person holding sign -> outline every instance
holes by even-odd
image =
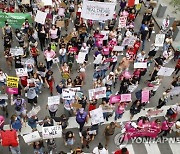
[[[51,49],[50,45],[48,48],[44,53],[44,54],[46,61],[47,65],[47,69],[50,69],[52,67],[53,61],[52,60],[54,59],[56,55],[55,51],[51,50]]]
[[[45,76],[45,82],[47,86],[50,90],[50,94],[52,97],[53,93],[53,86],[55,82],[53,75],[53,72],[50,70],[49,69]]]

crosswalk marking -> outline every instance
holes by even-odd
[[[169,145],[173,154],[180,154],[180,143],[169,143]]]
[[[151,144],[146,143],[143,145],[145,145],[147,152],[147,154],[161,154],[161,152],[160,151],[157,143],[149,143]]]

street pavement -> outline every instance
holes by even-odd
[[[179,149],[180,151],[179,144],[164,143],[144,144],[145,143],[139,144],[134,144],[129,143],[127,146],[131,154],[148,154],[152,153],[157,154],[179,154]],[[154,97],[152,97],[149,104],[147,104],[146,108],[151,108],[157,105],[159,99],[164,91],[169,87],[173,77],[164,77],[163,81],[156,94]],[[45,115],[50,115],[46,109],[47,99],[49,95],[49,90],[46,88],[42,88],[42,94],[39,95],[38,99],[38,103],[41,107],[41,111],[37,115],[39,119],[44,119]],[[100,141],[104,146],[105,142],[103,132],[105,127],[107,123],[106,123],[99,126],[99,132],[94,141],[90,142],[90,149],[83,149],[85,153],[91,153],[94,147],[96,147]],[[93,73],[93,65],[89,65],[86,70],[87,76],[85,82],[85,84],[82,89],[85,95],[88,96],[88,89],[92,89],[93,85],[92,77]],[[15,75],[15,70],[8,71],[7,66],[5,64],[5,59],[3,55],[3,40],[1,39],[0,43],[1,47],[0,58],[0,67],[9,75]],[[80,143],[80,138],[78,132],[77,124],[74,124],[75,122],[72,117],[72,123],[70,122],[69,130],[73,131],[75,133],[75,137],[76,141],[74,147],[74,148],[82,145]],[[24,141],[20,135],[20,142],[21,150],[22,154],[33,154],[33,149],[32,145],[27,145]],[[148,79],[150,79],[149,74],[152,70],[154,66],[153,63],[151,67],[148,71],[144,77],[142,77],[141,82],[137,89],[131,94],[134,102],[135,98],[134,92],[146,86],[144,82]],[[61,139],[56,139],[57,151],[70,152],[70,149],[64,145],[63,139],[59,138]],[[108,149],[110,153],[114,151],[120,147],[115,146],[114,140],[114,136],[118,133],[120,133],[120,129],[116,129],[115,134],[111,137],[110,142],[108,146]],[[61,76],[59,71],[56,65],[53,65],[52,71],[53,70],[56,83],[57,85],[61,80]],[[135,31],[139,30],[144,10],[144,7],[135,22]],[[180,97],[175,96],[173,100],[169,100],[164,110],[168,109],[169,105],[177,103]],[[128,111],[131,104],[129,104],[125,113],[120,121],[127,121],[130,115]],[[149,51],[150,45],[154,42],[155,36],[153,33],[150,43],[146,41],[146,48],[145,50],[147,54]],[[77,62],[73,66],[71,76],[73,80],[77,74],[78,74],[76,70],[78,66]],[[0,147],[0,154],[10,154],[8,148]],[[10,100],[8,108],[9,112],[9,117],[14,113],[14,106],[10,106]],[[61,103],[57,112],[57,116],[60,116],[63,112],[63,106]],[[175,63],[174,61],[170,61],[167,65],[169,67],[174,67]],[[119,82],[113,90],[113,94],[119,90]],[[93,51],[89,58],[89,62],[93,63]],[[42,56],[42,52],[38,61],[44,61],[43,54]],[[68,32],[72,30],[72,22],[68,29]],[[143,110],[138,116],[147,114]],[[159,31],[157,24],[155,27],[156,33]],[[8,125],[10,120],[7,118],[5,123]],[[17,43],[14,38],[13,46],[15,46]],[[162,50],[158,51],[158,55],[162,54]],[[27,104],[28,111],[32,108]],[[119,61],[121,60],[123,56],[119,56]],[[133,71],[133,66],[131,65],[130,70]],[[163,115],[159,115],[160,118],[163,119]],[[56,95],[55,89],[53,94]],[[46,144],[44,141],[45,148],[46,150]],[[98,100],[99,104],[102,100]],[[108,123],[112,122],[110,119]],[[0,114],[2,114],[2,111],[0,111]],[[136,117],[132,120],[134,120],[138,117]],[[2,37],[2,31],[1,34]]]

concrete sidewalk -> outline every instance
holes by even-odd
[[[160,26],[162,26],[163,19],[168,15],[173,18],[174,16],[175,20],[180,20],[180,11],[177,11],[177,13],[172,12],[176,10],[175,9],[174,6],[169,4],[171,1],[172,0],[156,0],[158,1],[157,5],[154,9],[153,12],[153,16],[160,28]],[[167,8],[166,10],[163,18],[160,18],[156,16],[157,11],[160,4],[164,6],[164,5],[168,7]],[[180,39],[175,39],[173,42],[172,46],[174,47],[175,50],[179,45],[180,47]],[[180,35],[180,31],[179,34],[177,35]]]

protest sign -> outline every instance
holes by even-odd
[[[122,28],[126,27],[126,25],[127,17],[123,16],[121,17],[119,17],[119,27]]]
[[[58,95],[56,96],[54,96],[48,97],[48,105],[50,105],[59,104],[60,102],[60,96]]]
[[[29,118],[33,116],[37,115],[37,114],[41,109],[41,107],[39,106],[32,108],[32,110],[30,110],[27,114],[28,119]]]
[[[101,107],[98,108],[91,111],[90,112],[91,121],[92,125],[98,124],[104,122],[103,113],[103,111]]]
[[[74,99],[77,91],[80,91],[80,87],[75,87],[77,88],[66,88],[62,90],[62,98],[68,100]]]
[[[86,54],[87,53],[81,52],[80,51],[77,57],[77,63],[81,64],[84,63]]]
[[[109,100],[110,104],[116,103],[119,103],[121,99],[121,96],[119,95],[111,95],[110,98],[110,102]]]
[[[63,8],[59,8],[58,13],[59,16],[64,16],[65,9]]]
[[[7,86],[6,91],[8,94],[18,94],[18,88],[14,88],[8,87]]]
[[[36,13],[35,20],[34,21],[43,25],[44,25],[46,17],[47,17],[47,13],[45,12],[43,12],[39,10],[37,10],[37,15]]]
[[[10,13],[0,12],[0,27],[3,27],[5,25],[5,21],[7,21],[10,26],[11,24],[12,28],[16,28],[14,29],[19,28],[19,29],[21,28],[23,23],[24,23],[25,19],[29,19],[28,20],[30,24],[32,23],[32,19],[30,14],[28,13]]]
[[[18,84],[19,78],[10,76],[8,76],[7,79],[7,87],[14,88],[18,88]]]
[[[72,39],[73,35],[70,33],[69,35],[64,38],[64,43],[66,43],[66,44]]]
[[[58,19],[59,19],[58,16],[59,15],[53,15],[53,19],[52,24],[55,24]]]
[[[143,103],[144,102],[148,102],[149,100],[149,90],[143,90],[141,93],[141,102]]]
[[[57,138],[61,138],[62,136],[62,127],[59,125],[55,126],[45,127],[42,128],[42,135],[43,139],[48,139]]]
[[[133,85],[135,84],[131,85],[129,85],[128,90],[128,91],[132,93],[138,86],[138,84]]]
[[[138,4],[139,4],[139,0],[135,0],[135,5]]]
[[[10,52],[12,55],[13,56],[17,56],[24,55],[24,51],[23,48],[19,47],[15,47],[17,48],[10,48]]]
[[[59,58],[57,57],[53,59],[53,63],[59,63]]]
[[[41,139],[40,135],[38,131],[35,131],[33,132],[23,136],[23,138],[25,142],[26,143],[30,143],[41,140]]]
[[[108,40],[108,37],[109,31],[101,31],[101,35],[103,35],[103,39],[102,37],[103,40]]]
[[[131,96],[131,94],[121,94],[121,102],[128,102],[132,101]]]
[[[82,105],[78,103],[72,103],[72,107],[78,109],[82,108]]]
[[[178,86],[173,88],[172,88],[169,93],[170,96],[179,95],[180,93],[180,86]]]
[[[136,42],[136,37],[132,36],[128,37],[125,37],[123,41],[121,46],[134,46],[135,40]]]
[[[52,0],[41,0],[45,7],[46,6],[52,6]]]
[[[33,58],[30,58],[22,60],[22,63],[26,65],[31,64],[29,65],[34,65],[34,59]]]
[[[100,54],[99,53],[93,63],[94,64],[100,64],[102,61],[103,56]]]
[[[0,99],[8,99],[8,95],[6,94],[0,94]]]
[[[30,0],[22,0],[21,4],[30,4]]]
[[[159,70],[157,75],[162,76],[171,76],[175,69],[174,68],[162,67],[161,66],[160,70]]]
[[[124,50],[124,46],[114,46],[113,51],[123,51]]]
[[[19,68],[15,69],[17,77],[28,76],[27,69],[28,68]]]
[[[117,4],[113,3],[104,2],[88,1],[84,0],[83,2],[81,14],[81,17],[85,19],[98,20],[108,20],[113,18],[114,11],[115,9],[115,5]]]
[[[135,62],[134,64],[134,68],[147,68],[147,62]]]
[[[61,2],[60,5],[60,7],[67,8],[67,5],[63,2]]]
[[[105,97],[106,97],[106,87],[99,87],[101,88],[91,89],[88,90],[89,94],[89,100],[95,99],[99,99]]]
[[[77,47],[71,47],[69,50],[69,52],[74,53],[75,53],[79,50],[78,49]]]
[[[156,34],[155,41],[155,46],[162,47],[163,47],[165,36],[165,34]]]
[[[107,58],[102,62],[104,63],[108,62],[112,62],[113,60],[113,58]]]
[[[64,26],[64,21],[56,21],[56,26],[59,27],[64,27],[65,25]]]

